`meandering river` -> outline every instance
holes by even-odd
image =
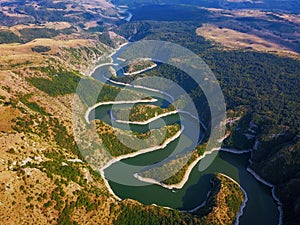
[[[136,170],[134,166],[145,166],[153,164],[167,158],[179,144],[183,150],[184,148],[188,149],[191,145],[188,138],[198,124],[195,124],[195,119],[187,114],[180,114],[180,119],[178,114],[173,114],[162,118],[166,124],[181,123],[185,122],[185,128],[181,135],[184,139],[177,139],[169,144],[165,148],[119,161],[113,164],[104,170],[104,174],[111,188],[116,195],[122,199],[130,198],[138,201],[144,204],[154,204],[166,207],[183,210],[190,210],[200,205],[204,202],[211,187],[210,179],[214,173],[222,173],[232,178],[236,181],[243,187],[247,194],[248,198],[243,214],[239,220],[241,225],[253,225],[278,224],[279,220],[279,214],[276,203],[272,196],[271,188],[263,184],[254,178],[247,170],[250,153],[240,154],[219,151],[211,154],[218,154],[213,162],[205,171],[201,172],[198,169],[198,163],[191,172],[187,181],[181,189],[171,190],[165,188],[159,185],[145,183],[136,179],[133,175],[140,171]],[[113,104],[109,105],[102,105],[94,109],[96,113],[91,113],[95,118],[88,117],[90,120],[95,119],[100,119],[107,123],[111,124],[111,117],[110,117]],[[127,126],[122,123],[114,122],[114,126],[123,129],[130,129],[140,132],[149,130],[149,127],[154,128],[161,126],[161,121],[153,121],[146,125],[133,125]],[[150,104],[165,106],[169,103],[165,99],[169,98],[161,93],[141,89],[139,90],[159,100]],[[106,81],[101,67],[93,72],[93,77],[102,81]],[[117,104],[119,108],[128,107],[128,104]],[[201,139],[203,133],[203,129],[198,138]],[[124,185],[125,181],[133,185]],[[182,144],[182,140],[188,140]],[[112,85],[119,85],[110,83]]]

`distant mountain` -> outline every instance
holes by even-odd
[[[288,11],[294,13],[300,13],[300,5],[298,0],[112,0],[113,3],[117,5],[128,5],[133,6],[149,4],[185,4],[196,5],[200,6],[217,8],[228,9],[264,9],[273,10]]]

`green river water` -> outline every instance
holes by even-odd
[[[237,154],[225,152],[217,152],[212,154],[217,154],[214,160],[205,171],[200,172],[197,164],[193,169],[188,180],[185,184],[182,189],[171,190],[166,189],[159,185],[150,184],[142,182],[134,178],[133,174],[140,171],[127,165],[142,166],[151,165],[164,159],[169,156],[178,144],[182,144],[182,148],[189,147],[188,141],[185,143],[181,143],[176,139],[165,148],[131,158],[125,159],[119,162],[113,164],[105,170],[105,177],[109,180],[109,184],[116,195],[123,199],[130,198],[147,205],[152,204],[183,210],[190,210],[198,206],[204,202],[211,187],[210,179],[214,173],[222,173],[228,175],[239,183],[247,193],[248,199],[239,223],[243,225],[253,225],[278,224],[279,214],[276,203],[272,197],[271,189],[258,181],[246,170],[249,163],[250,153],[241,154]],[[111,124],[110,112],[112,105],[99,106],[95,111],[95,119],[100,119]],[[180,118],[185,121],[186,128],[182,134],[184,137],[181,141],[189,138],[189,132],[193,132],[193,128],[195,121],[186,114]],[[151,128],[160,127],[160,122],[156,126],[157,120],[148,125],[131,125],[130,129],[141,132],[147,131],[151,124]],[[179,121],[179,115],[172,115],[164,118],[165,124],[171,124]],[[114,125],[125,130],[129,128],[125,126],[117,123]],[[133,184],[129,186],[121,184],[125,180]],[[162,105],[164,101],[158,101],[156,105]],[[96,69],[96,77],[101,76]],[[124,104],[117,107],[129,107]],[[154,97],[160,97],[155,92]]]

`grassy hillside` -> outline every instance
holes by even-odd
[[[85,162],[75,142],[72,124],[72,101],[77,97],[75,93],[79,80],[90,73],[97,63],[98,58],[106,52],[111,52],[112,48],[119,45],[125,40],[112,32],[101,32],[118,19],[117,13],[112,5],[104,1],[97,1],[85,4],[60,1],[38,1],[36,10],[29,1],[19,1],[13,2],[3,0],[1,4],[0,15],[1,19],[0,36],[0,109],[1,114],[0,123],[0,177],[1,181],[0,190],[0,224],[18,224],[22,223],[35,224],[127,224],[127,212],[137,222],[142,214],[150,221],[160,221],[161,215],[168,221],[172,221],[177,224],[183,224],[187,221],[199,223],[198,217],[187,213],[182,213],[176,210],[166,210],[160,207],[144,206],[134,201],[118,201],[109,193],[101,176]],[[105,101],[113,99],[120,89],[109,86],[104,86],[98,100]],[[181,128],[175,125],[163,128],[167,131],[167,138],[172,136]],[[114,137],[110,137],[110,133],[100,132],[104,141],[115,141]],[[135,134],[140,138],[148,137],[149,133]],[[90,103],[91,96],[84,95],[86,103]],[[83,85],[87,85],[91,79],[87,80]],[[114,155],[129,153],[125,151]]]

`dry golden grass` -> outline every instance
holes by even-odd
[[[113,224],[114,219],[116,219],[117,215],[111,213],[110,208],[110,204],[114,204],[116,211],[119,207],[120,209],[119,205],[117,205],[115,200],[111,198],[109,198],[104,200],[102,205],[100,205],[98,209],[91,212],[87,212],[82,208],[78,208],[73,212],[72,216],[72,220],[76,221],[79,224],[91,224],[96,225],[100,224],[111,225]]]
[[[11,132],[12,130],[12,125],[15,124],[11,121],[16,118],[21,114],[19,110],[16,109],[11,107],[12,106],[8,106],[6,107],[0,107],[0,132]]]
[[[236,16],[241,17],[264,17],[266,13],[267,12],[265,12],[258,10],[238,10],[234,11],[230,11],[229,13]]]
[[[15,13],[11,13],[7,11],[3,11],[3,13],[5,16],[14,17],[22,18],[29,17],[27,15]]]
[[[154,66],[155,64],[154,62],[147,60],[145,61],[139,61],[133,62],[133,63],[129,65],[128,71],[129,73],[136,72],[136,71],[146,69],[147,67]],[[138,68],[140,69],[137,69]]]
[[[67,22],[47,22],[44,26],[44,27],[51,29],[59,30],[66,29],[71,27],[71,24]]]
[[[12,26],[9,27],[5,26],[0,26],[0,30],[6,31],[10,31],[19,36],[21,36],[20,31],[24,29],[29,29],[36,28],[40,29],[41,28],[46,28],[50,29],[59,30],[66,29],[71,27],[71,24],[68,22],[46,22],[46,23],[41,25],[31,24],[19,24]]]
[[[50,198],[51,193],[55,186],[51,180],[40,171],[36,169],[25,169],[25,175],[19,177],[17,172],[7,171],[0,173],[1,186],[0,187],[0,211],[5,213],[0,215],[0,224],[20,224],[20,220],[24,224],[50,224],[51,220],[58,217],[58,212],[50,208],[47,209],[43,207],[43,204],[47,202]],[[41,201],[41,202],[37,200],[39,194],[44,194],[42,193],[46,193],[47,197]],[[30,202],[25,199],[29,196],[33,198]]]
[[[244,195],[242,191],[238,185],[232,180],[225,175],[221,174],[217,174],[214,183],[214,190],[215,194],[213,197],[211,196],[208,198],[214,198],[215,200],[210,199],[208,204],[210,204],[211,212],[200,219],[206,224],[233,224],[237,213],[229,206],[227,198],[229,195],[242,202],[244,199]]]
[[[1,65],[0,69],[20,68],[23,64],[27,65],[31,64],[35,64],[39,65],[43,64],[45,59],[42,55],[46,54],[49,55],[54,55],[60,52],[60,48],[75,48],[80,46],[89,45],[89,40],[80,39],[68,40],[43,39],[36,39],[32,41],[24,44],[15,43],[13,44],[0,44],[0,65]],[[51,48],[51,50],[45,53],[40,53],[32,51],[32,48],[37,46],[47,46]]]
[[[31,54],[33,53],[31,49],[33,47],[41,45],[51,47],[50,55],[52,52],[52,54],[57,52],[59,48],[64,47],[77,47],[80,45],[84,45],[88,44],[88,40],[84,39],[64,40],[58,40],[52,39],[43,38],[39,39],[36,39],[30,42],[23,44],[1,44],[0,47],[0,56],[7,55],[27,54]]]
[[[256,36],[252,34],[248,34],[236,31],[231,29],[225,28],[221,28],[215,25],[209,24],[205,24],[196,30],[197,34],[202,36],[208,39],[221,44],[226,47],[234,49],[245,49],[249,48],[257,51],[266,52],[274,52],[281,55],[285,55],[291,57],[299,58],[299,54],[288,49],[276,43],[273,43],[262,38]]]
[[[99,7],[105,10],[106,10],[110,9],[114,7],[113,4],[106,0],[85,0],[81,2],[83,3],[82,4],[85,8],[86,9],[91,9],[94,7],[100,8]]]
[[[49,179],[43,170],[28,168],[24,169],[25,175],[21,175],[13,169],[18,169],[24,160],[30,158],[36,163],[35,156],[39,156],[43,160],[47,160],[43,153],[47,152],[58,151],[57,144],[49,139],[30,132],[18,133],[12,130],[11,120],[19,116],[25,118],[30,115],[35,117],[34,124],[41,120],[46,121],[48,120],[19,102],[16,106],[22,106],[25,110],[24,114],[10,106],[0,106],[0,204],[0,224],[56,224],[60,212],[54,209],[54,205],[48,208],[44,207],[45,203],[50,200],[51,193],[56,186],[53,181],[60,176],[54,175],[54,179]],[[18,100],[18,92],[22,95],[34,94],[29,100],[38,104],[65,126],[69,134],[73,133],[72,120],[72,103],[74,95],[66,95],[53,98],[32,86],[25,78],[30,76],[47,76],[41,72],[37,75],[32,67],[42,67],[54,64],[67,69],[84,69],[83,67],[77,68],[69,62],[67,58],[72,58],[72,50],[79,51],[79,66],[86,63],[93,67],[93,63],[105,49],[97,40],[81,39],[79,33],[69,35],[62,35],[52,39],[37,39],[25,44],[0,44],[0,95],[5,96],[7,100],[12,99]],[[74,210],[73,218],[83,224],[111,224],[114,216],[110,215],[110,204],[117,201],[113,198],[102,195],[100,208],[89,213],[80,208]],[[20,36],[20,30],[27,28],[40,28],[63,29],[67,28],[71,25],[62,21],[61,23],[47,23],[43,25],[19,25],[11,27],[0,27],[3,30],[9,30]],[[76,201],[76,196],[73,192],[81,188],[79,184],[71,182],[64,189],[66,196],[64,200]],[[92,11],[94,2],[96,2],[97,7],[111,8],[111,4],[103,0],[80,3],[78,9],[87,8]],[[52,50],[42,53],[31,51],[34,46],[49,46]],[[91,185],[100,189],[104,189],[103,180],[91,180]],[[60,149],[67,157],[75,158],[70,149]],[[41,201],[37,200],[38,194],[46,193],[47,197]],[[84,52],[85,47],[98,50],[98,53]],[[10,91],[6,89],[1,87],[9,87]],[[34,197],[29,201],[27,197]],[[89,26],[96,25],[92,22]],[[54,135],[50,131],[49,136]],[[25,186],[25,192],[21,190]],[[11,2],[10,0],[4,2]]]
[[[290,22],[300,24],[300,14],[274,14],[277,16]]]
[[[273,18],[269,16],[272,15],[273,15],[282,19],[286,20],[286,21],[298,24],[300,23],[300,15],[298,14],[289,14],[272,12],[268,12],[255,9],[233,10],[211,9],[211,10],[216,12],[220,11],[226,14],[236,17],[248,17],[261,18],[269,21],[272,20],[276,20]]]
[[[88,22],[87,22],[83,25],[85,25],[85,29],[87,29],[87,30],[91,28],[96,27],[98,26],[97,21],[90,21]]]

